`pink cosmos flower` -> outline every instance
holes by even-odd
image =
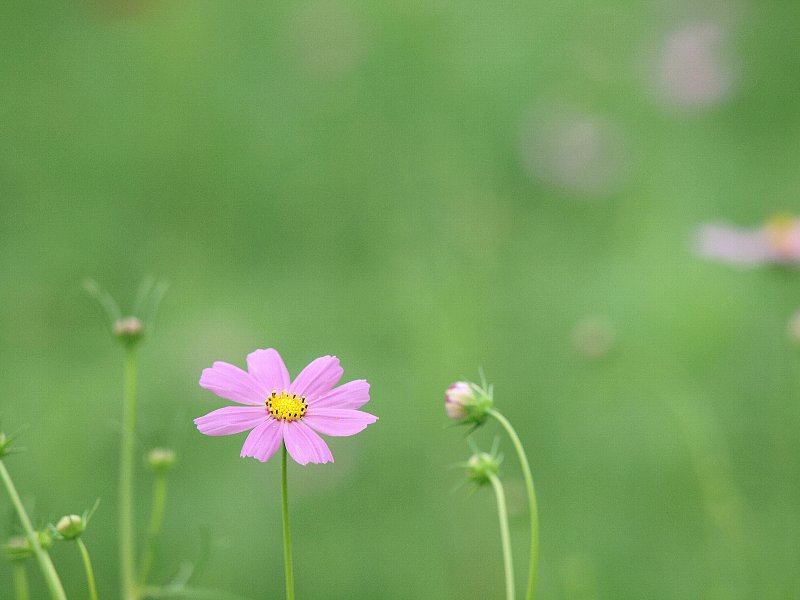
[[[265,463],[284,443],[290,456],[299,464],[334,462],[329,448],[317,432],[333,436],[352,436],[376,421],[377,417],[357,409],[369,401],[369,383],[365,380],[355,380],[334,388],[344,372],[335,356],[323,356],[312,361],[294,380],[290,380],[286,366],[276,349],[257,349],[247,356],[247,372],[225,362],[215,362],[211,368],[204,369],[199,382],[201,386],[228,400],[244,405],[225,407],[193,420],[201,433],[214,436],[235,434],[250,430],[241,452],[241,457],[253,457]]]
[[[787,265],[800,263],[800,219],[786,216],[779,216],[768,221],[757,229],[744,229],[722,223],[707,224],[700,228],[697,235],[696,246],[698,253],[706,257],[741,266],[752,267],[767,264],[778,264]]]

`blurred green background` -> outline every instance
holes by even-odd
[[[469,455],[461,429],[448,429],[441,398],[449,382],[484,371],[496,387],[496,403],[519,430],[535,472],[542,521],[539,595],[542,599],[793,598],[800,587],[799,373],[785,325],[800,299],[796,271],[738,271],[693,257],[689,241],[696,224],[717,218],[752,226],[775,212],[797,209],[800,151],[800,4],[792,0],[769,2],[503,2],[404,0],[386,4],[357,0],[237,1],[106,0],[34,3],[11,0],[0,19],[0,413],[7,430],[29,425],[22,442],[29,450],[6,461],[39,526],[103,500],[85,540],[94,554],[101,597],[116,598],[116,470],[121,413],[121,351],[108,336],[80,282],[92,275],[126,305],[148,272],[171,282],[154,334],[141,350],[140,451],[167,444],[181,455],[171,485],[156,580],[167,581],[184,560],[197,561],[207,545],[209,559],[196,575],[196,585],[255,598],[283,597],[279,465],[238,458],[244,435],[210,439],[197,433],[190,419],[225,404],[196,384],[201,370],[217,359],[242,365],[249,350],[278,347],[293,374],[318,355],[338,354],[348,379],[369,378],[376,424],[354,438],[329,438],[336,464],[290,468],[298,598],[330,599],[489,599],[502,597],[502,563],[492,494],[453,488],[464,478],[451,466]],[[502,439],[519,588],[524,588],[528,529],[518,464]],[[63,543],[52,551],[71,597],[86,597],[77,550]],[[139,524],[148,517],[151,476],[142,467],[137,476]],[[4,493],[0,535],[18,532]],[[10,567],[0,565],[0,598],[11,597]],[[486,448],[500,431],[492,424],[477,435]],[[32,563],[33,599],[46,595]]]

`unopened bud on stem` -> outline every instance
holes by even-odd
[[[129,316],[116,320],[113,325],[113,333],[120,341],[126,344],[132,344],[138,341],[142,336],[144,332],[144,327],[140,319],[134,316]]]
[[[147,454],[147,464],[155,473],[164,473],[168,471],[176,464],[177,458],[175,453],[173,450],[166,448],[154,448]]]
[[[496,455],[485,452],[477,452],[467,461],[467,471],[469,479],[480,485],[489,484],[492,476],[497,474],[501,460]]]
[[[62,517],[56,525],[56,532],[65,540],[72,540],[78,538],[86,529],[86,521],[82,516],[72,514]]]
[[[461,423],[473,423],[478,425],[484,422],[488,416],[488,412],[493,403],[491,386],[487,387],[464,381],[458,381],[449,386],[445,393],[445,410],[450,418]]]
[[[3,547],[3,551],[6,557],[11,561],[21,561],[33,556],[33,550],[29,542],[25,537],[20,536],[16,536],[9,539]]]

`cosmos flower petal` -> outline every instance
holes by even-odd
[[[218,409],[194,420],[199,431],[204,434],[214,436],[229,435],[243,432],[258,426],[269,416],[264,406],[253,407],[237,406],[231,406]]]
[[[356,410],[368,401],[370,386],[366,380],[351,381],[334,390],[343,373],[337,357],[325,356],[312,361],[293,382],[278,352],[270,348],[252,351],[247,358],[248,372],[226,362],[215,362],[212,367],[204,370],[200,379],[200,385],[222,397],[249,406],[227,406],[194,420],[200,432],[210,435],[227,435],[251,430],[241,449],[241,457],[252,457],[263,462],[267,462],[284,443],[287,452],[299,464],[334,462],[333,456],[326,443],[317,432],[337,436],[348,436],[356,434],[377,420],[375,416]]]
[[[715,223],[702,226],[697,233],[695,243],[697,252],[704,257],[720,260],[728,263],[743,266],[756,266],[776,260],[775,252],[771,246],[768,238],[762,230],[745,230],[726,224]]]
[[[291,384],[288,391],[304,396],[311,400],[330,390],[337,384],[343,373],[338,359],[334,356],[325,356],[316,359],[303,369],[303,370]]]
[[[280,391],[287,390],[290,383],[290,379],[288,371],[279,353],[274,348],[256,350],[247,355],[247,359],[248,371],[251,376],[265,386],[267,391],[275,390]]]
[[[366,380],[361,379],[348,382],[325,393],[317,398],[308,400],[309,406],[313,406],[317,408],[328,408],[355,409],[359,408],[369,401],[370,397],[369,395],[370,385]]]
[[[262,462],[265,462],[274,455],[280,446],[283,440],[283,431],[282,422],[273,418],[269,418],[251,431],[244,443],[240,456],[243,457],[253,457]]]
[[[319,408],[315,407],[303,418],[303,422],[316,431],[323,434],[333,436],[349,436],[357,434],[371,424],[377,421],[377,417],[368,413],[356,410],[345,409]]]
[[[300,464],[333,462],[333,457],[327,445],[319,435],[306,425],[302,420],[290,422],[284,422],[284,442],[288,452],[295,461]]]
[[[219,361],[212,364],[212,368],[204,369],[199,382],[200,386],[225,399],[244,404],[263,404],[267,395],[266,386],[252,377],[246,372],[231,364]]]

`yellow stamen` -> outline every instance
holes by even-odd
[[[271,415],[276,419],[288,421],[300,420],[304,415],[307,409],[307,404],[305,401],[305,396],[300,397],[295,394],[290,394],[284,390],[279,393],[274,390],[266,400],[266,405]]]
[[[779,214],[768,220],[765,226],[768,239],[770,243],[777,252],[781,253],[790,252],[792,240],[791,237],[795,224],[795,220],[789,215],[783,214]]]

